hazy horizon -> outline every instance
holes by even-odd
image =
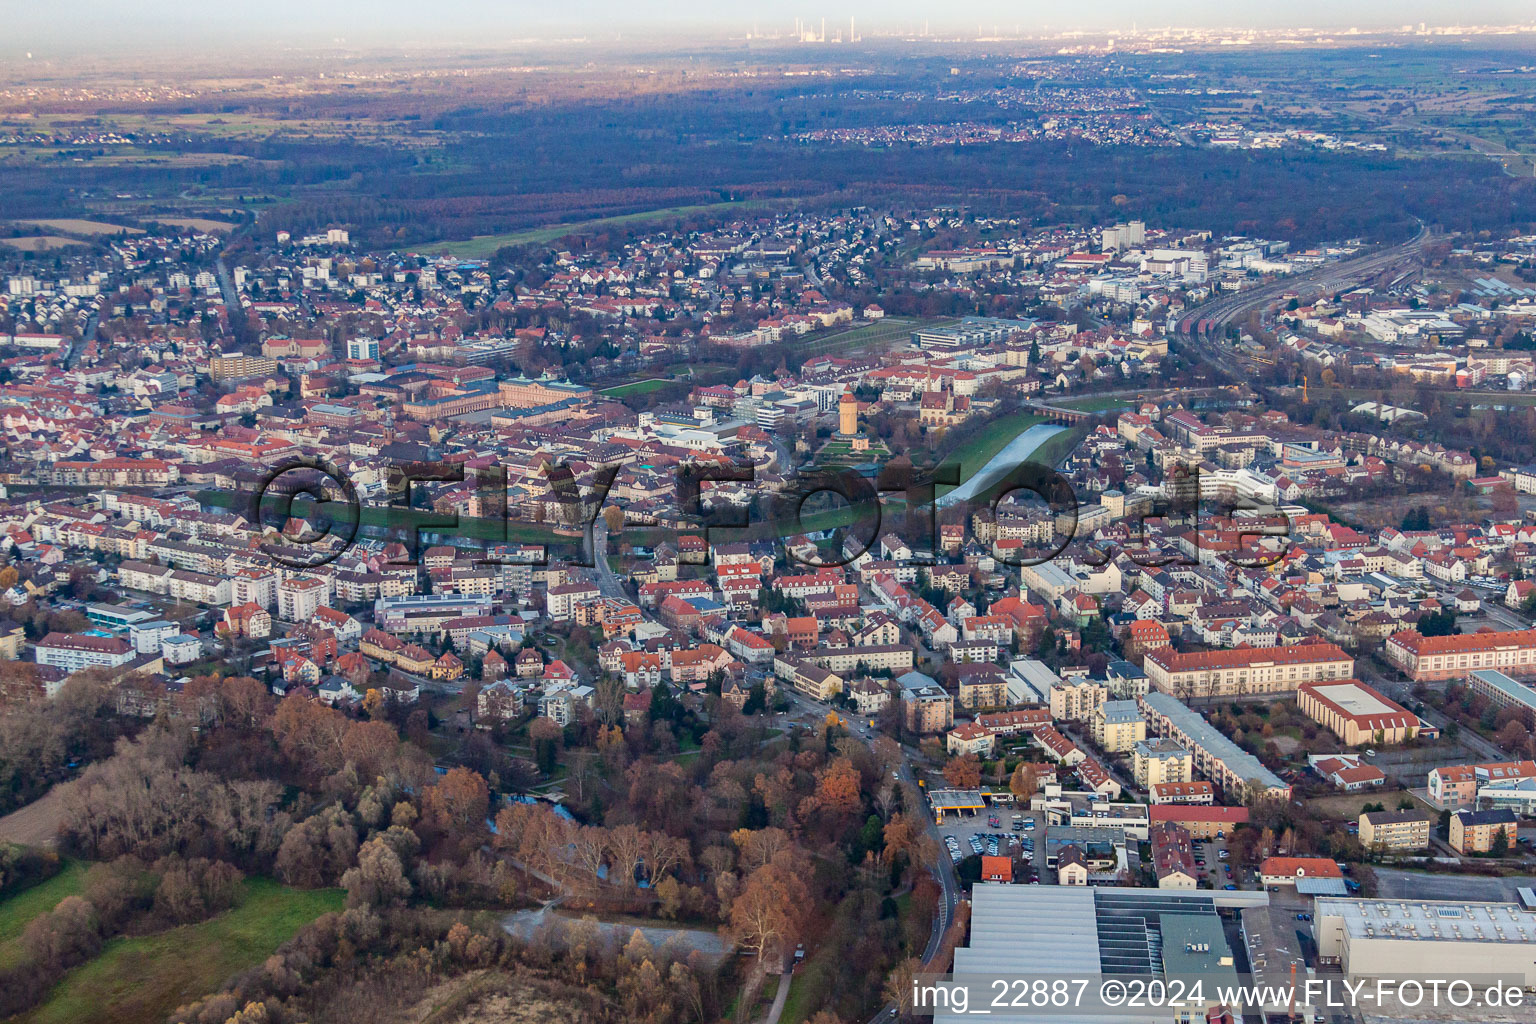
[[[223,51],[278,45],[288,50],[319,46],[495,46],[521,42],[582,38],[596,44],[630,39],[655,43],[701,41],[791,34],[797,17],[819,30],[824,18],[828,37],[844,33],[853,18],[861,36],[923,30],[948,36],[992,33],[1125,32],[1163,27],[1246,30],[1321,29],[1385,30],[1422,22],[1432,27],[1513,25],[1536,22],[1536,10],[1513,0],[1468,0],[1449,13],[1442,3],[1371,0],[1337,3],[1303,0],[1285,6],[1244,9],[1208,0],[1180,3],[1131,3],[1121,0],[1070,9],[982,0],[959,5],[933,5],[904,0],[879,5],[862,0],[824,5],[748,3],[725,7],[691,0],[670,3],[581,0],[557,6],[470,0],[433,5],[386,0],[366,5],[319,6],[283,0],[244,7],[224,7],[185,0],[113,4],[97,0],[57,0],[53,4],[22,7],[9,12],[4,53],[30,52],[36,59],[96,53],[117,55],[135,49],[158,52],[194,46]]]

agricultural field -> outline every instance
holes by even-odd
[[[22,251],[31,252],[43,252],[88,244],[78,239],[49,235],[13,238],[0,238],[0,244]]]
[[[144,233],[143,229],[81,218],[55,218],[53,219],[32,219],[15,221],[16,224],[37,227],[68,234],[91,236],[109,236],[123,234],[135,235]]]
[[[232,222],[196,217],[171,217],[155,216],[150,218],[161,224],[188,228],[207,233],[220,233],[232,231],[238,226]]]

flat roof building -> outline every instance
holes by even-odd
[[[1440,766],[1429,771],[1427,783],[1427,792],[1430,802],[1443,809],[1454,809],[1475,804],[1480,789],[1490,786],[1500,786],[1536,777],[1536,762],[1526,760],[1521,761]]]
[[[1098,975],[1138,976],[1147,980],[1196,975],[1209,979],[1204,990],[1236,984],[1231,951],[1224,936],[1218,909],[1268,906],[1268,894],[1259,890],[1227,892],[1063,886],[1018,886],[978,883],[973,889],[969,944],[955,952],[953,975],[970,986],[969,1013],[952,1005],[934,1007],[934,1024],[959,1024],[974,1019],[976,1010],[989,1008],[996,993],[989,978],[1038,976],[1091,979]],[[1102,1006],[1085,1000],[1080,1009],[1055,1007],[990,1009],[986,1020],[998,1024],[1049,1021],[1058,1024],[1099,1024],[1112,1018]]]
[[[1500,671],[1493,669],[1479,669],[1468,674],[1467,685],[1473,695],[1482,697],[1490,702],[1495,709],[1514,708],[1519,712],[1522,722],[1528,729],[1536,727],[1536,690]]]
[[[1482,977],[1496,974],[1520,977],[1526,986],[1536,985],[1536,916],[1514,903],[1474,903],[1357,899],[1326,897],[1315,901],[1313,929],[1320,957],[1337,960],[1349,978],[1405,976],[1428,978]]]
[[[1204,773],[1229,796],[1243,800],[1251,787],[1265,797],[1289,799],[1291,787],[1263,765],[1257,758],[1243,750],[1197,713],[1169,694],[1154,691],[1138,698],[1151,734],[1174,739],[1191,752],[1195,768]]]

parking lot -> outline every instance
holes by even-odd
[[[1037,856],[1043,861],[1043,820],[1028,812],[1017,812],[1001,806],[975,815],[948,816],[939,828],[941,836],[945,839],[947,852],[958,848],[958,857],[951,851],[949,855],[957,862],[977,852],[970,841],[974,838],[980,846],[980,854],[991,855],[990,840],[996,838],[996,856],[1010,855],[1033,862]],[[1017,832],[1012,829],[1016,820],[1021,826]],[[954,837],[955,847],[950,847],[947,840]],[[989,822],[993,817],[999,824],[994,825]],[[1028,822],[1034,822],[1034,829],[1028,828]]]
[[[1197,841],[1193,844],[1197,867],[1200,872],[1200,880],[1205,888],[1222,889],[1228,884],[1233,884],[1242,889],[1241,881],[1232,870],[1223,855],[1227,854],[1225,840]]]

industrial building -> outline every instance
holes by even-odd
[[[1320,957],[1338,962],[1348,977],[1389,977],[1444,978],[1508,975],[1522,979],[1525,986],[1536,986],[1536,916],[1514,903],[1475,903],[1383,900],[1322,897],[1315,900],[1313,929]]]
[[[1101,974],[1159,979],[1197,975],[1206,979],[1205,990],[1237,983],[1233,953],[1225,938],[1218,909],[1268,906],[1268,894],[1260,891],[1228,892],[1063,886],[1017,886],[980,883],[973,888],[970,945],[956,950],[953,976],[973,978],[970,1009],[988,1008],[996,992],[979,978],[1046,976],[1091,979]],[[1060,1008],[991,1010],[986,1019],[997,1024],[1047,1020],[1056,1024],[1099,1024],[1107,1018],[1101,1008],[1085,1002],[1080,1013]],[[934,1024],[961,1024],[975,1016],[943,1005],[934,1008]],[[1112,1018],[1128,1020],[1170,1020],[1167,1007],[1155,1015]],[[1205,1016],[1197,1007],[1184,1007],[1195,1021]]]

